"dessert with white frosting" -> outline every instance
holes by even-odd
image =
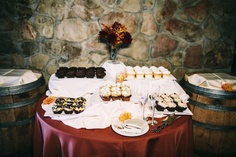
[[[170,112],[175,112],[173,111],[182,112],[187,109],[187,103],[186,103],[180,98],[178,94],[174,93],[166,94],[168,93],[163,93],[158,96],[157,94],[153,94],[153,98],[155,99],[156,103],[156,109],[159,111],[164,111],[165,109]]]
[[[131,91],[130,87],[121,83],[118,83],[110,85],[105,85],[101,86],[99,90],[101,91],[99,91],[100,97],[101,97],[103,101],[118,100],[129,101],[131,96]]]
[[[131,95],[131,89],[127,86],[122,86],[121,89],[121,97],[123,101],[130,101]]]

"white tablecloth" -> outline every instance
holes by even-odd
[[[48,85],[49,89],[46,93],[46,95],[50,96],[61,97],[71,97],[75,98],[86,95],[87,94],[93,94],[96,89],[105,81],[104,79],[88,78],[57,78],[54,73],[53,75],[51,75]]]
[[[0,87],[7,87],[21,85],[29,83],[37,80],[37,76],[30,70],[22,69],[0,69]]]
[[[107,74],[105,78],[106,80],[110,80],[111,81],[116,82],[116,78],[118,74],[119,75],[122,71],[123,73],[125,69],[125,65],[121,62],[117,61],[118,64],[115,64],[110,61],[106,61],[102,66],[103,67],[106,69],[106,74]]]

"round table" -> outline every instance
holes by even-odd
[[[54,120],[48,117],[44,117],[45,112],[41,107],[41,103],[46,96],[44,95],[37,104],[35,121],[34,136],[34,157],[75,157],[82,156],[91,157],[89,156],[98,157],[127,157],[131,156],[142,157],[150,157],[154,156],[167,157],[189,157],[193,156],[193,141],[192,118],[191,116],[183,116],[167,127],[159,133],[155,133],[151,132],[151,129],[157,126],[150,126],[150,130],[145,134],[137,137],[125,137],[114,132],[110,126],[104,129],[75,129],[64,124],[60,121]],[[159,125],[161,119],[156,119]]]

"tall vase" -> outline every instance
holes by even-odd
[[[116,60],[117,56],[117,50],[119,49],[115,48],[111,48],[110,51],[110,57],[111,63],[115,64],[119,64],[119,61]]]

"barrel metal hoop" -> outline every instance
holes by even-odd
[[[16,108],[22,107],[32,104],[36,102],[38,102],[38,101],[42,96],[44,94],[39,94],[41,95],[38,95],[34,98],[26,101],[9,104],[6,104],[0,105],[0,110],[4,110]]]
[[[44,81],[43,75],[41,75],[38,80],[35,81],[30,83],[16,86],[6,87],[0,87],[0,96],[6,96],[10,95],[21,94],[21,93],[30,91],[34,89],[36,89],[43,85],[44,83],[45,85],[45,79]]]
[[[236,92],[235,91],[229,92],[224,91],[220,90],[213,90],[209,89],[196,86],[191,84],[184,80],[181,80],[180,83],[181,86],[186,90],[192,93],[195,93],[201,95],[206,96],[210,98],[221,99],[235,99]]]
[[[193,124],[197,126],[198,126],[209,129],[225,131],[231,131],[236,130],[236,126],[222,126],[214,125],[203,123],[202,123],[198,121],[193,120]]]
[[[28,124],[34,121],[35,117],[33,117],[26,119],[17,121],[11,122],[0,123],[0,128],[6,128],[20,126],[27,124]]]
[[[232,112],[236,111],[236,107],[228,107],[222,106],[208,105],[204,104],[200,102],[195,101],[190,98],[189,101],[189,103],[198,107],[210,110],[217,111],[221,111]]]

